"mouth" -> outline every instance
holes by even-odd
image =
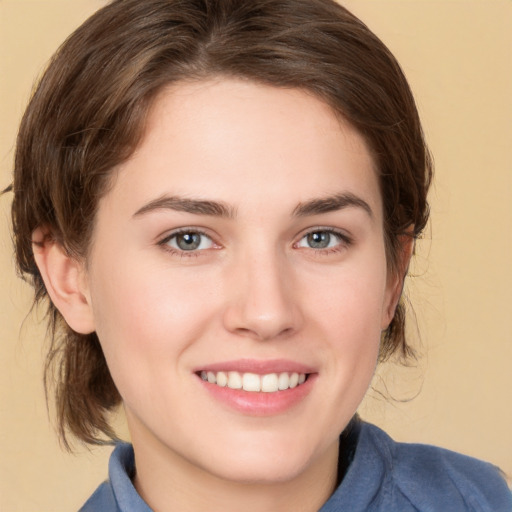
[[[248,359],[240,359],[235,361],[214,363],[194,370],[196,377],[210,397],[230,410],[250,416],[272,416],[284,413],[306,401],[317,381],[318,373],[317,369],[291,360],[269,360],[265,361]]]
[[[258,374],[249,372],[227,371],[203,371],[197,373],[202,380],[222,388],[225,387],[234,390],[241,390],[249,392],[275,393],[277,392],[295,388],[305,383],[309,375],[308,373],[288,372]]]

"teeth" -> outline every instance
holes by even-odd
[[[218,372],[216,376],[216,384],[221,387],[225,387],[227,385],[228,381],[228,377],[226,373],[224,372]]]
[[[278,378],[278,389],[281,390],[285,390],[289,388],[289,381],[290,379],[288,374],[286,373],[281,373]]]
[[[232,389],[242,389],[242,376],[237,372],[229,372],[228,374],[227,387],[231,388]]]
[[[284,372],[279,374],[275,373],[261,375],[252,373],[241,373],[233,371],[227,372],[223,372],[201,371],[201,379],[222,387],[253,392],[263,392],[270,393],[294,388],[306,381],[306,374],[293,372],[291,373]]]
[[[273,373],[274,374],[269,374],[261,376],[261,391],[266,392],[274,392],[278,390],[279,389],[278,384],[278,379],[279,381],[277,374]]]
[[[243,386],[242,386],[245,391],[259,392],[261,389],[261,379],[259,375],[251,373],[244,373],[242,378]]]

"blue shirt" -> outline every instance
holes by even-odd
[[[450,451],[427,445],[396,443],[385,432],[370,424],[362,423],[354,457],[340,485],[319,512],[498,512],[512,512],[512,495],[498,469],[490,464]],[[135,472],[134,454],[131,444],[121,443],[115,449],[109,461],[109,480],[101,484],[79,512],[153,512],[136,492],[130,478]]]

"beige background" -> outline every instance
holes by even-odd
[[[433,218],[431,229],[419,249],[408,290],[415,307],[421,340],[415,341],[425,354],[416,368],[381,368],[374,390],[362,408],[364,416],[384,427],[397,439],[433,443],[494,462],[512,476],[512,411],[510,393],[512,386],[512,221],[512,98],[512,1],[508,0],[392,0],[348,0],[344,3],[370,25],[398,56],[415,92],[437,168],[435,185],[431,195]],[[5,512],[53,512],[77,510],[98,483],[106,477],[108,449],[79,449],[75,456],[62,453],[48,420],[41,381],[42,340],[44,329],[31,315],[25,320],[30,304],[30,290],[14,276],[8,227],[9,195],[0,198],[0,508]],[[69,32],[104,2],[97,0],[0,0],[0,188],[9,184],[16,127],[35,79],[54,50]],[[378,393],[386,390],[401,402],[384,401]]]

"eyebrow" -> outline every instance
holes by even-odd
[[[144,205],[133,214],[133,217],[138,217],[154,211],[167,209],[199,215],[203,215],[233,219],[236,215],[236,209],[229,205],[219,201],[194,199],[175,196],[162,196]],[[366,201],[352,193],[341,193],[323,198],[317,198],[304,202],[299,203],[291,214],[296,217],[306,217],[341,210],[350,207],[362,208],[373,219],[373,211]]]
[[[307,202],[299,203],[293,212],[293,215],[297,217],[303,217],[321,214],[341,210],[350,207],[362,208],[373,220],[373,212],[370,206],[366,201],[352,193],[341,193],[323,198],[313,199]]]
[[[175,196],[162,196],[144,205],[133,214],[134,218],[156,210],[169,209],[176,211],[194,214],[228,218],[233,218],[236,212],[234,208],[222,202],[207,200],[192,199]]]

